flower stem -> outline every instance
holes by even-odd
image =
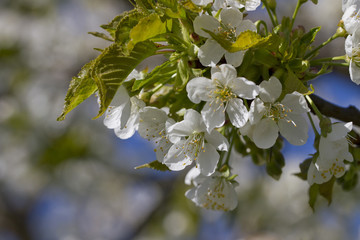
[[[296,17],[301,6],[304,2],[302,1],[304,0],[298,0],[296,7],[293,14],[291,23],[290,27],[290,31],[292,30]]]
[[[308,112],[307,114],[309,119],[314,132],[316,136],[320,136],[320,135],[316,128],[312,117],[310,113]]]
[[[312,108],[319,119],[320,121],[323,117],[321,113],[318,108],[317,108],[315,104],[312,100],[307,94],[305,97],[308,102]]]
[[[277,26],[274,16],[269,7],[266,1],[264,0],[262,2],[266,9],[268,13],[270,19],[273,25],[273,27]]]
[[[234,143],[234,138],[236,133],[237,133],[236,129],[232,129],[231,135],[230,138],[230,145],[227,155],[226,159],[224,164],[228,165],[230,158],[232,150]]]
[[[313,55],[319,50],[328,44],[335,39],[341,36],[337,33],[336,33],[326,41],[324,42],[314,49],[307,54],[305,55],[304,59],[309,59]]]

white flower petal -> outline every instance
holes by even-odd
[[[220,16],[221,21],[225,26],[236,27],[240,26],[240,24],[242,24],[243,15],[238,9],[232,8],[226,8],[221,11]]]
[[[222,151],[228,151],[229,145],[229,143],[227,139],[220,133],[216,130],[213,130],[210,134],[206,133],[205,134],[205,138],[209,144],[210,144],[216,148],[217,150]]]
[[[304,117],[300,115],[288,113],[289,120],[285,119],[280,119],[278,123],[280,134],[288,140],[291,144],[296,145],[302,145],[306,143],[308,136],[308,125]]]
[[[205,29],[213,32],[217,31],[220,26],[220,24],[218,20],[211,16],[207,15],[202,15],[196,17],[193,23],[195,33],[203,37],[210,38],[212,37],[207,33],[202,30],[203,29]]]
[[[234,99],[229,100],[227,106],[226,111],[228,115],[231,122],[235,127],[240,128],[244,126],[248,120],[248,115],[249,115],[246,107],[241,99],[237,98],[232,98]]]
[[[255,124],[259,122],[265,114],[266,108],[263,102],[258,98],[256,98],[251,104],[249,114],[249,120],[251,124]]]
[[[184,119],[184,120],[180,122],[174,124],[170,126],[167,130],[170,137],[172,136],[176,136],[180,137],[185,136],[189,136],[194,133],[193,132],[197,131],[198,132],[202,132],[206,130],[206,127],[204,123],[200,114],[194,110],[190,109],[189,108],[185,114]]]
[[[309,168],[308,171],[307,176],[307,180],[309,184],[309,185],[313,185],[314,183],[319,184],[321,184],[331,179],[331,175],[330,172],[322,173],[319,171],[314,163],[311,163]]]
[[[255,11],[257,7],[261,4],[261,0],[246,0],[246,2],[245,7],[246,11]]]
[[[182,170],[187,166],[192,164],[192,159],[188,158],[183,152],[183,148],[186,143],[186,140],[180,140],[171,147],[168,152],[164,159],[164,164],[166,164],[170,170],[174,171],[178,171]]]
[[[238,67],[242,64],[244,56],[246,52],[247,51],[240,51],[232,53],[226,51],[225,54],[225,58],[227,63],[233,65],[234,67]]]
[[[250,81],[243,77],[239,77],[239,78],[234,79],[232,83],[231,84],[231,88],[234,93],[238,96],[242,98],[249,99],[254,99],[259,93],[259,86],[257,86],[254,82]]]
[[[352,81],[358,85],[360,84],[360,67],[355,63],[356,62],[352,60],[354,59],[351,59],[349,69],[350,77]]]
[[[145,138],[146,139],[151,140],[163,137],[165,137],[166,132],[165,131],[165,124],[168,118],[166,112],[160,109],[153,107],[145,107],[141,113],[140,111],[140,118],[138,131],[141,137]]]
[[[202,174],[206,176],[208,176],[214,173],[217,166],[217,164],[219,160],[219,154],[216,150],[215,147],[208,143],[205,143],[203,151],[199,151],[198,160],[197,158],[198,167],[199,167]]]
[[[257,147],[264,149],[266,149],[272,147],[275,143],[278,136],[278,132],[279,130],[277,124],[272,120],[268,118],[263,118],[265,119],[260,120],[260,122],[255,125],[253,133],[253,140]]]
[[[200,47],[198,51],[198,56],[200,63],[204,66],[215,66],[220,60],[225,53],[227,51],[219,45],[215,40],[209,39],[205,42],[205,44]]]
[[[268,81],[262,81],[259,86],[259,95],[261,99],[265,102],[271,102],[271,103],[275,102],[276,98],[277,100],[281,94],[282,90],[282,85],[281,83],[276,77],[272,76]]]
[[[332,130],[329,134],[328,132],[327,138],[332,141],[335,141],[346,137],[348,133],[349,132],[351,131],[353,126],[352,122],[347,122],[349,123],[336,123],[332,125]]]
[[[198,77],[190,80],[187,85],[186,88],[188,94],[188,98],[194,103],[198,104],[202,101],[207,101],[211,100],[210,96],[210,92],[214,90],[216,88],[213,84],[212,80],[209,79],[204,77]]]
[[[193,169],[192,167],[186,175],[185,178],[185,184],[190,185],[194,182],[192,181],[197,178],[200,174],[200,169],[197,167],[193,167]]]
[[[204,6],[205,6],[213,2],[213,0],[192,0],[193,3],[197,5]]]
[[[305,97],[301,94],[297,92],[294,92],[290,94],[286,94],[284,98],[281,102],[284,105],[289,109],[290,109],[292,113],[296,113],[300,114],[303,113],[310,112],[310,110],[306,101]]]
[[[229,211],[235,209],[238,203],[237,195],[231,183],[224,179],[217,177],[213,177],[205,180],[197,189],[195,195],[195,203],[199,206],[203,207],[207,209],[216,210]]]
[[[206,103],[201,112],[203,119],[204,122],[207,128],[207,131],[210,132],[215,128],[220,127],[225,123],[225,110],[223,105],[220,101],[216,102],[216,100],[214,100]]]
[[[240,33],[248,30],[255,32],[257,32],[256,26],[255,25],[252,21],[248,20],[243,20],[241,24],[241,25],[236,28],[236,35],[240,35]]]

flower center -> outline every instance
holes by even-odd
[[[351,58],[359,68],[360,66],[360,44],[358,44],[358,46],[354,47],[352,50],[352,54]]]
[[[268,103],[268,106],[266,106],[266,111],[264,115],[265,116],[277,122],[282,119],[286,120],[288,123],[292,123],[296,128],[296,126],[295,122],[291,120],[288,116],[289,115],[287,114],[292,112],[292,110],[284,106],[283,104],[279,103]]]
[[[229,24],[225,24],[221,22],[220,21],[220,26],[217,30],[219,34],[220,34],[228,40],[235,42],[237,37],[236,35],[236,31],[235,27],[233,27]]]
[[[179,154],[185,154],[183,155],[191,161],[196,161],[198,158],[198,156],[201,151],[205,152],[205,146],[204,148],[205,142],[205,133],[201,132],[200,133],[196,132],[195,132],[187,138],[185,142],[182,146],[182,150],[177,156],[176,154],[175,158],[179,157]],[[186,164],[185,162],[184,165]]]

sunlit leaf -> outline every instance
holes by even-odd
[[[160,34],[166,33],[166,28],[167,24],[166,22],[162,22],[158,14],[152,13],[154,14],[152,14],[141,19],[140,20],[137,25],[132,28],[130,32],[130,36],[131,40],[128,46],[131,49],[136,43],[141,42],[154,37]]]
[[[176,72],[176,65],[172,63],[174,62],[168,61],[167,61],[161,65],[154,68],[144,79],[136,80],[133,85],[132,90],[133,91],[139,90],[139,89],[150,85],[156,83],[161,83],[171,78],[171,76],[175,74]]]
[[[139,22],[145,15],[136,10],[131,10],[133,11],[128,12],[123,16],[119,22],[115,32],[115,42],[120,44],[124,44],[128,42],[130,39],[130,32]]]
[[[168,167],[164,164],[163,164],[160,162],[156,160],[155,161],[145,164],[135,167],[135,169],[149,168],[160,171],[170,171]]]
[[[77,77],[73,77],[70,84],[65,100],[64,108],[62,114],[56,120],[60,121],[64,120],[66,115],[73,109],[93,94],[97,90],[97,86],[94,80],[91,78],[90,73],[93,67],[94,63],[95,62],[91,61],[82,68]]]
[[[87,32],[90,34],[96,37],[102,38],[102,39],[113,42],[114,40],[110,37],[103,33],[97,32]]]
[[[103,51],[103,52],[95,61],[94,67],[92,72],[92,76],[96,83],[98,87],[100,100],[100,108],[97,117],[101,116],[105,111],[111,102],[117,90],[122,83],[126,78],[133,70],[136,66],[146,58],[155,54],[156,46],[150,41],[137,43],[134,48],[129,55],[124,54],[123,49],[119,45],[115,44],[112,45]]]

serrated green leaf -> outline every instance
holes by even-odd
[[[135,167],[135,169],[149,168],[160,171],[170,171],[168,167],[164,164],[163,164],[160,162],[156,160],[155,161],[145,164]]]
[[[126,12],[119,22],[116,29],[115,34],[115,42],[120,44],[124,44],[130,41],[130,32],[138,23],[145,15],[135,9],[129,12]]]
[[[131,51],[132,48],[136,43],[144,41],[154,37],[161,34],[166,33],[167,22],[162,22],[158,14],[154,13],[142,18],[141,18],[137,25],[132,28],[130,32],[130,36],[131,40],[128,45]]]
[[[154,68],[144,79],[136,80],[133,85],[132,90],[132,91],[136,91],[140,89],[141,88],[146,87],[155,83],[161,83],[171,78],[174,73],[176,73],[176,65],[172,63],[174,62],[168,61],[166,61],[166,62]]]
[[[96,83],[98,87],[100,100],[100,107],[99,112],[96,118],[100,116],[104,113],[111,102],[117,90],[122,83],[126,78],[133,70],[136,66],[146,58],[154,55],[157,48],[151,41],[137,43],[134,48],[129,55],[124,54],[122,47],[117,44],[112,45],[103,51],[103,52],[95,61],[93,70],[91,74]]]
[[[133,13],[138,11],[135,9],[134,9],[130,11],[126,11],[119,15],[114,18],[110,23],[101,25],[100,27],[107,31],[112,37],[114,39],[115,39],[116,31],[122,19],[127,16],[132,14]]]
[[[88,34],[90,34],[96,37],[102,38],[102,39],[113,42],[114,40],[110,37],[103,33],[97,32],[88,32]]]
[[[73,109],[93,94],[94,94],[97,89],[97,86],[95,82],[91,77],[90,74],[92,70],[94,62],[92,61],[83,66],[77,77],[73,77],[70,84],[67,94],[65,98],[65,102],[63,111],[57,119],[59,121],[64,120],[66,115]]]

